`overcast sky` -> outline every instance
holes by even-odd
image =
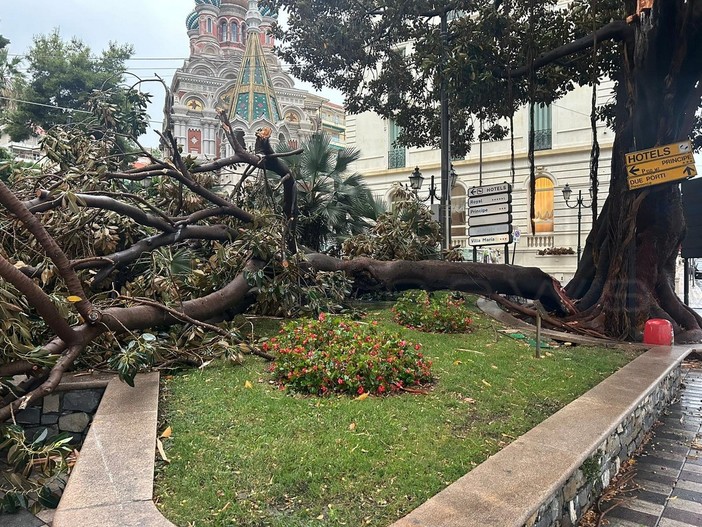
[[[155,72],[170,85],[175,69],[181,66],[189,54],[189,44],[185,24],[186,17],[195,7],[195,0],[22,0],[16,1],[0,0],[0,35],[10,39],[9,54],[24,55],[31,46],[34,35],[48,34],[57,28],[64,40],[76,36],[89,46],[94,53],[99,53],[112,41],[122,44],[127,43],[134,46],[133,59],[127,63],[129,70],[141,77],[152,77]],[[148,84],[145,90],[155,95],[149,113],[154,128],[160,129],[162,119],[163,95],[156,84]],[[147,146],[158,146],[158,138],[152,130],[142,139]],[[321,94],[339,105],[343,103],[341,96],[336,92],[326,91]],[[306,87],[302,83],[296,82],[297,87]]]

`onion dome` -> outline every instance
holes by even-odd
[[[211,5],[215,7],[219,8],[221,4],[221,0],[195,0],[196,5]]]
[[[199,27],[199,14],[195,11],[191,12],[186,19],[186,26],[188,30],[197,30]]]
[[[236,5],[247,8],[248,4],[247,0],[221,0],[222,5]]]
[[[266,6],[260,6],[259,10],[262,16],[277,19],[278,17],[278,13],[272,9]]]

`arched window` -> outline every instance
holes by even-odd
[[[460,185],[456,185],[451,191],[451,236],[463,237],[466,236],[466,190]]]
[[[534,216],[534,233],[540,233],[553,232],[554,228],[554,183],[548,176],[537,176],[535,183]]]
[[[224,42],[228,40],[228,25],[226,20],[222,20],[219,24],[219,38],[220,42]]]
[[[231,26],[231,41],[234,42],[239,42],[239,27],[237,23],[232,21]]]
[[[247,35],[247,26],[246,24],[242,22],[241,27],[241,40],[242,44],[245,44],[246,43]]]
[[[212,20],[211,18],[207,18],[207,33],[212,33],[213,31],[212,24]]]

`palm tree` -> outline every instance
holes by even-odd
[[[383,210],[383,206],[380,200],[375,199],[359,173],[348,174],[350,164],[360,158],[360,153],[357,149],[349,148],[336,149],[330,145],[331,139],[327,134],[315,133],[302,145],[303,153],[287,159],[298,178],[298,202],[299,214],[297,232],[300,243],[315,251],[327,251],[340,246],[345,238],[365,231]]]

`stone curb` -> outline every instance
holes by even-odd
[[[678,378],[680,363],[693,350],[689,347],[675,346],[652,348],[494,455],[390,527],[520,527],[534,525],[574,525],[578,519],[567,513],[569,504],[557,498],[567,482],[582,479],[583,464],[601,451],[611,435],[622,429],[623,423],[654,398],[661,406],[666,402],[657,397],[651,397],[654,391]],[[632,453],[623,445],[624,459]],[[609,480],[608,472],[597,477]],[[618,470],[619,459],[615,454],[615,464]]]
[[[176,527],[162,516],[152,501],[159,388],[159,374],[155,372],[136,376],[134,389],[113,376],[109,382],[53,519],[52,527]]]

